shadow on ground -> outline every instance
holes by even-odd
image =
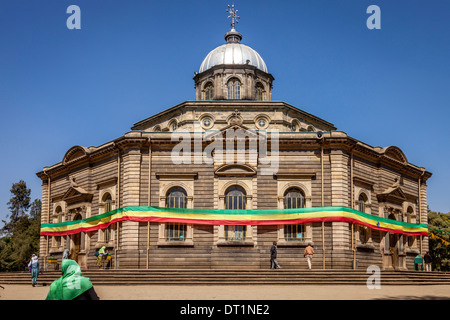
[[[376,298],[372,300],[450,300],[450,297],[444,296],[433,296],[430,295],[426,296],[394,296],[390,297]]]

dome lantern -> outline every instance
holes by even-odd
[[[271,93],[273,77],[268,72],[266,64],[260,55],[252,48],[241,43],[243,36],[235,28],[240,18],[233,6],[228,6],[229,18],[231,18],[231,30],[225,34],[226,43],[214,49],[206,56],[194,78],[196,85],[196,100],[271,100]]]

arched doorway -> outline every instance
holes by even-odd
[[[72,243],[73,245],[71,255],[72,255],[71,258],[77,262],[78,263],[79,263],[78,258],[81,248],[82,237],[81,233],[77,233],[73,235],[72,236]],[[77,214],[74,218],[73,220],[76,221],[78,220],[82,220],[82,218],[81,214]]]
[[[391,261],[393,269],[397,269],[399,265],[398,248],[398,243],[399,237],[398,239],[398,234],[394,233],[389,233],[389,250],[391,254],[391,257],[392,261]],[[394,214],[390,214],[388,218],[393,220],[397,220],[396,219]]]

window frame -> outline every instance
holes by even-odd
[[[193,208],[193,178],[188,180],[184,177],[176,178],[176,174],[171,173],[166,176],[163,174],[158,174],[160,182],[160,188],[159,207],[167,207],[167,196],[169,195],[170,191],[178,188],[184,191],[186,198],[186,208]],[[181,225],[186,225],[183,241],[169,238],[167,236],[170,228],[167,228],[168,222],[163,222],[158,224],[158,236],[157,245],[158,247],[183,246],[187,247],[194,246],[193,237],[193,228],[192,224],[178,224]]]
[[[241,81],[237,78],[235,78],[233,77],[227,81],[227,91],[228,89],[227,96],[228,100],[240,100],[241,98],[242,85]]]

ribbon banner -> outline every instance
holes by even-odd
[[[440,237],[435,234],[430,230],[430,234],[431,238],[436,239],[437,239],[441,240],[443,244],[447,246],[450,245],[450,242],[445,240],[444,239]],[[434,228],[433,230],[435,230]]]
[[[163,223],[172,222],[199,225],[267,225],[298,224],[318,222],[346,222],[366,226],[372,229],[408,235],[428,235],[428,226],[424,224],[412,224],[375,216],[345,207],[321,207],[294,209],[243,210],[186,209],[154,207],[124,207],[106,213],[81,220],[46,224],[41,224],[41,235],[60,236],[93,231],[106,228],[110,225],[120,221],[157,222]]]

